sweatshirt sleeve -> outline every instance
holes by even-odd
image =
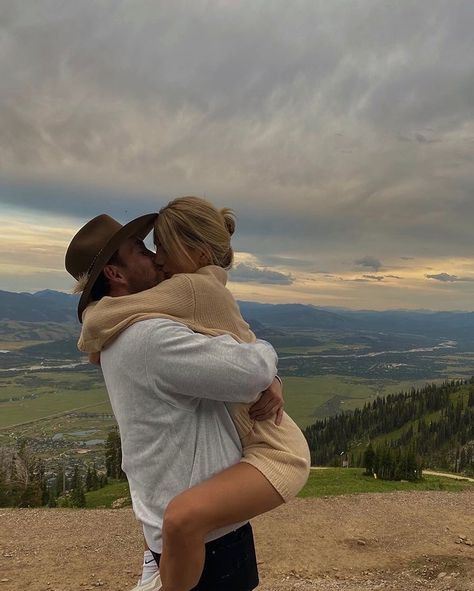
[[[184,325],[172,321],[162,320],[160,326],[150,331],[146,342],[145,359],[148,380],[151,386],[159,390],[181,395],[230,402],[252,403],[264,389],[269,386],[277,372],[277,356],[272,346],[264,341],[253,343],[239,343],[229,335],[211,337],[195,333]]]

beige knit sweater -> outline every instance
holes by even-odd
[[[207,266],[192,274],[179,274],[151,289],[135,294],[118,297],[105,297],[89,306],[83,315],[83,325],[78,345],[80,350],[89,353],[100,351],[132,323],[151,318],[162,317],[171,319],[184,324],[196,332],[212,336],[229,334],[241,342],[255,342],[255,336],[241,315],[237,303],[226,286],[227,274],[221,267]],[[231,409],[231,414],[242,442],[243,452],[242,461],[252,464],[265,475],[285,501],[296,495],[305,483],[309,474],[310,458],[308,446],[301,431],[288,415],[284,413],[281,425],[276,427],[273,419],[262,421],[252,421],[249,416],[247,404],[234,404]]]

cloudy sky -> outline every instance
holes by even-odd
[[[0,218],[0,290],[31,291],[47,288],[68,290],[72,282],[63,269],[64,250],[75,231],[90,218],[105,211],[121,221],[156,210],[173,197],[195,193],[236,211],[238,221],[234,244],[238,256],[230,287],[240,299],[376,309],[397,308],[474,309],[474,43],[473,39],[474,3],[470,0],[186,0],[78,0],[4,0],[0,6]]]

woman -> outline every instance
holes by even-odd
[[[150,317],[167,317],[185,324],[193,330],[212,336],[228,334],[241,341],[252,342],[255,337],[242,317],[235,300],[226,287],[226,269],[230,268],[233,258],[230,240],[235,228],[234,219],[229,209],[218,210],[205,200],[194,197],[185,197],[173,201],[160,211],[155,226],[156,261],[168,280],[150,290],[120,298],[104,298],[86,310],[79,348],[89,353],[99,351],[122,331],[133,323]],[[175,497],[166,510],[163,525],[163,550],[160,563],[160,573],[164,591],[188,591],[198,583],[204,563],[205,535],[223,526],[244,521],[274,508],[295,496],[305,483],[309,473],[309,450],[302,433],[293,421],[283,412],[279,426],[273,419],[259,422],[250,418],[248,405],[238,404],[231,407],[231,414],[242,442],[243,454],[241,462]]]

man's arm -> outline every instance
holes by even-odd
[[[178,394],[223,401],[249,403],[254,401],[262,391],[268,388],[277,372],[277,356],[272,346],[262,340],[252,344],[239,343],[229,335],[210,337],[192,331],[184,325],[168,320],[160,320],[160,324],[150,331],[146,346],[146,368],[149,380],[159,389]]]

